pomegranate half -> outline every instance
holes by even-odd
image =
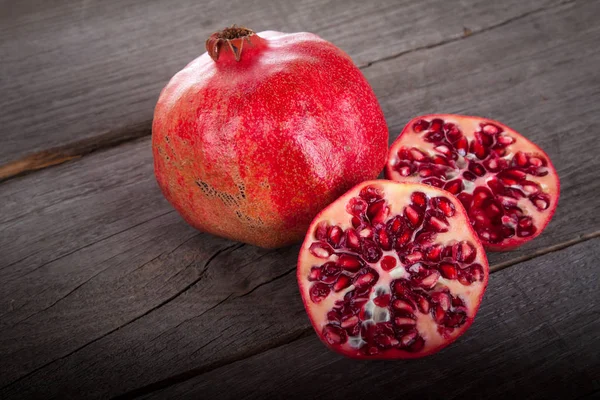
[[[207,42],[207,52],[176,74],[162,91],[155,110],[152,135],[155,175],[165,196],[189,224],[201,230],[232,239],[268,248],[281,247],[301,240],[311,220],[321,209],[358,182],[376,177],[384,167],[388,143],[388,132],[382,111],[369,84],[347,54],[332,44],[311,33],[254,32],[246,28],[232,27],[212,35]]]
[[[304,304],[315,331],[326,345],[344,355],[355,358],[377,359],[418,358],[438,351],[458,338],[472,323],[481,301],[487,284],[489,271],[485,252],[470,224],[464,209],[456,198],[444,190],[418,183],[406,184],[383,180],[360,183],[319,213],[310,226],[299,255],[297,277]]]
[[[559,181],[557,173],[547,154],[536,145],[515,131],[499,122],[484,118],[442,114],[417,117],[410,121],[390,148],[385,174],[387,178],[401,182],[420,182],[447,190],[458,197],[467,211],[471,222],[485,247],[491,250],[504,250],[517,247],[539,235],[552,218],[559,199]]]

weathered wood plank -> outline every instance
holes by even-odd
[[[211,32],[233,23],[242,23],[257,30],[312,31],[333,42],[348,52],[359,65],[414,49],[462,37],[465,25],[474,33],[559,3],[559,0],[507,1],[497,4],[482,0],[471,0],[453,4],[436,0],[414,2],[407,0],[370,3],[361,1],[312,0],[290,1],[265,0],[251,4],[238,0],[225,4],[217,0],[200,2],[187,0],[158,1],[128,0],[89,0],[78,2],[63,0],[2,1],[0,17],[0,90],[3,94],[0,100],[0,134],[3,139],[0,156],[0,166],[0,179],[29,170],[41,168],[84,154],[95,148],[117,144],[125,138],[148,134],[154,106],[160,90],[173,74],[204,51],[204,41]]]
[[[290,341],[310,329],[293,278],[297,246],[276,251],[261,250],[250,246],[234,247],[235,243],[197,233],[183,223],[162,198],[153,180],[148,140],[142,140],[0,185],[0,269],[0,359],[0,386],[19,380],[6,389],[7,394],[26,387],[48,394],[71,394],[94,387],[100,396],[116,395],[182,373],[204,371]],[[545,234],[520,251],[491,255],[492,263],[500,263],[598,229],[598,191],[600,183],[595,179],[600,145],[593,137],[600,94],[596,71],[589,68],[600,60],[596,45],[600,32],[590,21],[594,3],[579,3],[551,10],[467,39],[382,62],[367,68],[378,93],[388,95],[381,101],[388,114],[415,99],[417,109],[427,108],[417,101],[436,102],[441,93],[450,98],[464,95],[462,84],[447,84],[456,73],[472,94],[463,97],[462,107],[493,107],[502,110],[517,98],[533,122],[553,121],[543,131],[533,130],[530,136],[549,150],[563,179],[563,195],[558,212]],[[479,80],[502,88],[506,81],[520,77],[523,69],[539,71],[523,84],[496,92],[484,85],[473,85],[454,70],[447,71],[446,79],[431,85],[427,92],[389,91],[405,68],[404,82],[422,82],[421,69],[408,68],[418,60],[427,60],[427,69],[442,72],[448,68],[448,59],[460,53],[455,65],[470,68],[477,64]],[[545,83],[557,79],[557,70],[588,72],[587,80],[572,71],[576,87],[569,92],[561,82],[554,89]],[[516,68],[500,66],[493,55],[501,51],[521,57]],[[544,87],[553,100],[541,103],[529,93]],[[390,124],[399,128],[413,111],[404,110]],[[510,42],[510,53],[504,47],[513,30],[519,30],[523,40]],[[541,42],[550,39],[552,52],[535,52]],[[494,91],[493,102],[480,100]],[[52,387],[42,387],[38,382],[53,382]],[[571,26],[586,27],[571,33]],[[512,109],[513,117],[524,111]],[[576,158],[566,156],[579,150]]]
[[[387,398],[393,394],[394,398],[481,398],[574,399],[592,392],[600,374],[600,343],[596,340],[600,325],[597,261],[600,257],[600,239],[594,239],[559,252],[553,253],[494,274],[476,321],[469,331],[452,346],[429,358],[404,362],[359,362],[344,358],[327,350],[314,335],[218,369],[152,394],[144,398],[220,398],[224,399],[255,398],[353,398],[360,393],[360,398]]]

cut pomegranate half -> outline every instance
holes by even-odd
[[[539,235],[550,221],[557,206],[559,195],[559,181],[557,173],[548,156],[539,147],[510,128],[496,121],[483,118],[454,115],[426,115],[411,120],[391,147],[385,172],[387,178],[398,182],[420,182],[447,190],[458,197],[467,211],[472,225],[486,248],[493,250],[505,250],[517,247]]]
[[[297,277],[304,304],[313,326],[322,341],[333,350],[350,357],[372,359],[418,358],[438,351],[458,338],[470,326],[478,309],[488,281],[488,263],[482,246],[471,226],[460,202],[446,191],[422,184],[406,184],[383,180],[360,183],[327,207],[312,222],[299,254]]]

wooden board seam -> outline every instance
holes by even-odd
[[[81,140],[74,141],[67,144],[36,152],[0,166],[0,183],[10,179],[80,158],[98,151],[112,148],[131,141],[151,135],[151,121],[144,121],[134,126],[130,126]],[[357,67],[365,69],[375,64],[396,59],[405,55],[442,46],[473,36],[488,32],[536,14],[572,3],[577,0],[566,0],[557,4],[539,8],[505,20],[501,22],[476,31],[472,31],[465,27],[462,35],[431,44],[414,48],[392,55],[371,61]]]

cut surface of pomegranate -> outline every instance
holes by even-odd
[[[547,154],[536,145],[512,129],[496,121],[484,118],[445,114],[419,116],[410,121],[390,148],[385,173],[388,179],[401,182],[419,182],[444,189],[457,196],[467,211],[472,225],[485,247],[491,250],[505,250],[517,247],[539,235],[550,221],[556,208],[560,192],[558,175]]]
[[[327,207],[312,222],[300,251],[297,272],[298,283],[305,307],[316,333],[327,346],[348,357],[370,359],[418,358],[438,351],[458,338],[472,323],[481,301],[487,284],[489,271],[485,252],[459,201],[444,190],[418,183],[398,183],[386,180],[376,180],[359,184]]]

